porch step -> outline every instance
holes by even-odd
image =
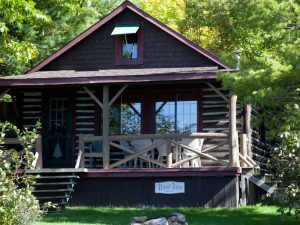
[[[46,189],[44,190],[35,190],[32,192],[37,193],[42,193],[57,192],[72,192],[75,190],[71,189]]]
[[[61,185],[74,185],[77,183],[73,182],[54,182],[56,183],[52,182],[48,182],[50,183],[35,183],[34,186],[38,186],[51,185],[58,185],[56,186]]]
[[[77,168],[79,169],[71,168],[46,168],[42,169],[28,169],[27,168],[26,173],[31,174],[45,174],[45,173],[49,174],[58,173],[62,174],[71,173],[78,173],[87,172],[87,169],[83,168]]]
[[[70,196],[41,196],[43,197],[38,197],[39,200],[44,199],[50,199],[48,200],[55,199],[66,199],[72,197]]]
[[[71,196],[74,191],[74,187],[76,184],[76,180],[80,178],[75,172],[83,172],[70,168],[65,169],[46,169],[28,170],[25,172],[34,175],[36,179],[36,183],[32,185],[36,188],[33,193],[40,202],[40,206],[43,207],[43,204],[47,202],[52,202],[57,208],[49,208],[50,212],[59,211],[63,211],[68,203]]]
[[[38,175],[37,174],[36,179],[66,179],[70,178],[75,179],[80,177],[78,176],[72,176],[74,175],[68,176],[69,175],[61,176],[44,176]]]
[[[268,194],[272,194],[277,191],[276,190],[277,186],[277,182],[272,180],[274,176],[270,175],[265,175],[257,174],[256,171],[250,170],[243,170],[243,174],[245,177],[247,179],[254,184],[259,187],[266,191]]]

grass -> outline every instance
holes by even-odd
[[[145,209],[139,208],[113,208],[81,207],[68,207],[64,213],[54,213],[46,215],[43,220],[36,225],[77,225],[81,224],[86,225],[127,225],[133,216],[141,216],[145,215],[149,217],[153,217],[163,215],[167,215],[173,212],[183,213],[186,217],[189,225],[296,225],[300,225],[300,220],[294,217],[282,216],[276,212],[276,207],[258,206],[251,207],[242,207],[238,209],[218,208],[214,209],[208,208],[149,208]]]

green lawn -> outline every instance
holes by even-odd
[[[147,209],[131,208],[104,208],[82,207],[67,208],[65,212],[61,213],[52,213],[45,216],[42,222],[40,222],[36,225],[77,225],[81,224],[88,225],[92,225],[96,224],[103,225],[127,225],[133,216],[140,216],[145,215],[149,217],[163,215],[167,215],[173,212],[179,212],[185,214],[189,225],[266,225],[300,225],[300,221],[293,217],[284,217],[277,213],[275,207],[256,206],[254,207],[244,207],[237,209],[231,209],[219,208],[215,209],[205,208],[151,208]]]

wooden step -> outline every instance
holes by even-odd
[[[27,168],[26,173],[30,174],[34,174],[51,173],[78,173],[87,172],[87,169],[83,168],[77,168],[79,169],[71,168],[48,168],[43,169],[28,169]]]
[[[71,182],[50,182],[48,183],[35,183],[34,186],[38,186],[53,185],[73,185],[77,183]]]
[[[46,190],[35,190],[32,192],[37,193],[41,193],[56,192],[72,192],[75,190],[71,189],[48,189]]]
[[[78,176],[71,175],[59,176],[42,176],[38,175],[37,177],[36,175],[36,179],[70,179],[70,178],[74,179],[78,179],[80,177]]]
[[[71,198],[71,196],[69,195],[65,196],[46,196],[36,197],[38,200],[43,199],[62,199]]]

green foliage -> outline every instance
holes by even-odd
[[[185,2],[184,0],[141,0],[138,2],[136,2],[142,9],[160,21],[166,24],[172,28],[178,31],[178,27],[179,21],[183,20],[184,16]]]
[[[290,214],[295,212],[300,217],[300,141],[300,132],[289,132],[287,131],[280,135],[282,142],[280,146],[275,148],[272,152],[271,164],[276,173],[280,194],[276,196],[275,200],[281,205],[280,212]]]
[[[86,29],[118,5],[122,1],[104,0],[99,1],[97,0],[51,0],[47,1],[41,0],[0,0],[0,75],[24,74],[28,69],[54,52]]]
[[[32,162],[34,160],[34,156],[32,152],[33,144],[37,137],[36,130],[31,131],[26,129],[22,132],[13,125],[7,122],[5,123],[0,123],[0,196],[0,224],[7,225],[31,225],[38,220],[40,220],[43,212],[40,209],[38,202],[32,193],[33,189],[32,184],[34,181],[33,177],[26,174],[21,175],[18,172],[20,168],[26,169],[31,168]],[[14,131],[17,135],[24,150],[22,154],[18,153],[15,149],[5,149],[4,142],[5,134],[9,131]]]
[[[186,4],[185,19],[180,22],[180,30],[194,41],[218,54],[226,63],[234,68],[236,64],[234,53],[237,49],[242,51],[241,70],[235,73],[222,73],[218,75],[225,87],[233,89],[242,103],[249,104],[264,109],[259,117],[267,127],[269,138],[280,140],[281,145],[273,151],[271,164],[274,168],[283,193],[280,203],[284,213],[288,209],[295,208],[299,211],[299,156],[300,118],[299,108],[300,100],[300,68],[299,64],[300,40],[300,8],[299,1],[293,0],[282,1],[276,0],[247,1],[225,0],[221,1],[217,0],[202,1],[194,0],[188,0]]]
[[[10,73],[11,72],[19,72],[25,69],[23,64],[27,64],[34,58],[38,55],[38,49],[31,40],[32,36],[30,34],[32,30],[36,31],[40,29],[43,25],[50,23],[51,19],[46,15],[40,11],[35,8],[35,2],[31,0],[17,0],[13,1],[9,0],[0,0],[0,70],[0,74]]]

